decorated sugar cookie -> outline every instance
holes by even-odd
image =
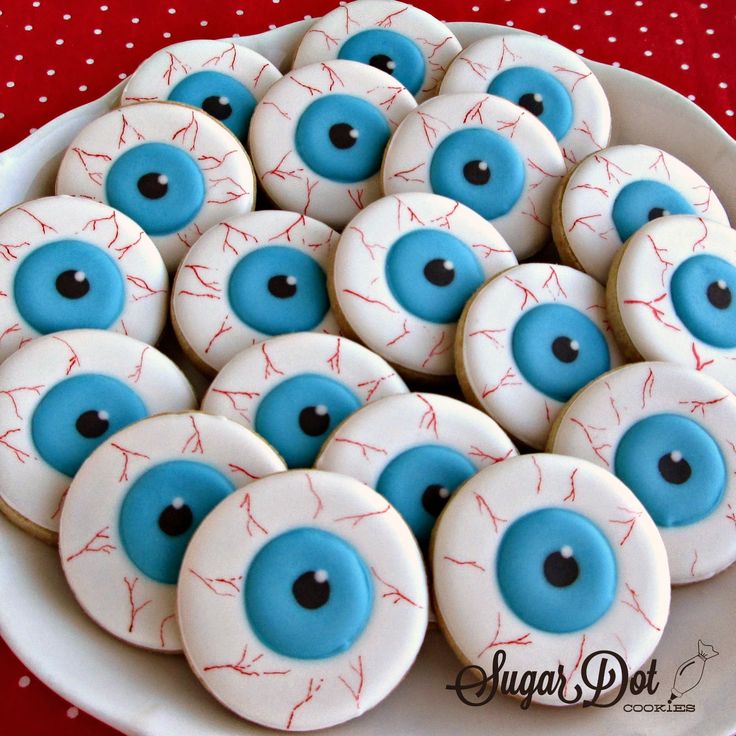
[[[715,192],[696,172],[670,154],[651,146],[629,144],[610,147],[588,157],[573,170],[560,189],[554,209],[553,236],[563,261],[584,270],[602,283],[606,282],[613,258],[621,245],[641,227],[662,216],[684,214],[697,215],[728,226],[727,215]]]
[[[401,121],[416,105],[412,95],[387,74],[371,66],[341,59],[306,66],[292,71],[272,86],[257,106],[252,117],[249,144],[256,173],[265,191],[279,208],[305,213],[339,230],[360,210],[381,195],[380,170],[383,154],[390,135]]]
[[[532,113],[502,98],[480,93],[442,95],[428,101],[407,116],[392,138],[386,151],[382,173],[384,191],[388,194],[402,194],[412,191],[433,192],[456,200],[473,209],[492,223],[509,244],[519,259],[527,258],[542,248],[549,237],[553,195],[565,171],[562,155],[553,135]]]
[[[210,371],[217,371],[240,350],[271,336],[298,331],[337,332],[337,325],[329,304],[326,277],[328,259],[339,235],[329,227],[311,218],[295,213],[272,210],[261,210],[220,223],[202,236],[189,252],[180,266],[172,290],[172,317],[179,338],[202,366]]]
[[[572,166],[587,155],[608,146],[611,129],[611,112],[604,90],[591,70],[577,54],[547,39],[529,34],[494,34],[470,45],[458,55],[448,69],[441,86],[441,93],[484,92],[503,97],[517,104],[539,118],[557,139],[567,166]]]
[[[426,548],[433,525],[455,489],[482,468],[502,461],[516,454],[515,446],[500,427],[485,414],[464,403],[448,397],[434,394],[414,393],[389,397],[367,405],[346,419],[337,429],[324,446],[315,464],[317,468],[351,475],[381,493],[400,513],[413,531],[422,547]]]
[[[461,50],[461,44],[445,24],[418,8],[391,0],[358,0],[335,9],[313,23],[301,41],[294,57],[294,68],[317,62],[339,59],[351,60],[368,64],[394,77],[397,83],[404,86],[420,102],[437,93],[445,71],[452,60]]]
[[[616,474],[638,497],[658,526],[666,547],[673,584],[684,584],[708,578],[719,572],[736,560],[736,397],[715,380],[691,369],[668,363],[635,363],[601,376],[580,392],[563,410],[549,439],[548,447],[552,452],[584,458]]]
[[[172,271],[199,236],[218,221],[253,210],[255,198],[255,184],[250,161],[241,144],[226,128],[203,112],[184,105],[167,102],[144,102],[111,111],[87,125],[75,138],[62,159],[56,183],[56,193],[81,195],[113,206],[132,218],[153,240],[160,251],[168,268]]]
[[[732,391],[736,391],[736,280],[736,231],[695,216],[674,216],[655,220],[642,228],[627,242],[614,262],[607,288],[608,306],[616,336],[631,359],[661,360],[681,364],[713,376]]]
[[[56,540],[62,504],[72,478],[90,453],[115,432],[147,416],[168,411],[183,411],[193,407],[195,399],[191,386],[176,365],[156,349],[130,337],[100,330],[70,330],[37,338],[0,364],[0,508],[17,524],[49,542]]]
[[[365,208],[345,227],[335,254],[331,276],[331,286],[338,313],[347,330],[388,361],[412,374],[434,377],[453,375],[454,370],[453,346],[457,321],[467,300],[489,278],[517,263],[513,252],[492,225],[471,209],[452,200],[429,193],[409,192],[382,198]]]
[[[202,409],[209,413],[223,415],[253,429],[267,440],[281,455],[290,467],[310,467],[324,442],[342,420],[368,402],[392,395],[409,391],[397,373],[381,358],[367,349],[343,337],[314,333],[295,333],[267,340],[240,352],[218,373],[203,400]]]
[[[185,653],[196,676],[219,701],[243,718],[273,728],[292,731],[319,730],[355,718],[382,701],[404,677],[419,651],[427,627],[428,593],[422,559],[410,530],[386,500],[365,485],[349,477],[320,471],[293,471],[258,480],[224,500],[200,525],[185,554],[178,585],[178,613]]]
[[[242,141],[246,140],[251,116],[257,102],[274,82],[281,78],[281,74],[273,64],[256,51],[229,41],[207,40],[190,40],[160,49],[142,63],[128,80],[121,96],[121,105],[144,101],[167,100],[187,104],[201,109],[224,124]]]
[[[595,696],[593,672],[606,665],[611,673],[602,686],[604,693],[621,685],[621,672],[611,665],[611,652],[624,660],[632,673],[649,659],[662,635],[669,613],[670,585],[666,550],[654,522],[632,492],[615,476],[585,460],[558,455],[532,454],[513,458],[482,470],[455,493],[435,527],[432,550],[435,611],[451,646],[465,664],[481,666],[488,672],[500,647],[506,655],[504,671],[552,673],[551,686],[546,692],[534,691],[527,699],[547,705],[579,704]],[[589,656],[586,680],[581,665]],[[608,666],[602,660],[601,651],[609,653]]]
[[[164,327],[168,305],[168,275],[160,255],[152,242],[130,218],[108,206],[82,198],[59,196],[34,200],[12,208],[0,216],[0,310],[0,361],[37,336],[72,328],[94,328],[123,333],[152,344],[156,342]]]
[[[482,408],[514,437],[537,449],[543,447],[553,421],[561,407],[577,391],[594,378],[623,362],[608,322],[605,304],[605,289],[591,277],[568,267],[539,263],[529,263],[510,269],[487,284],[468,304],[461,320],[457,346],[458,375],[464,392],[468,399]]]
[[[140,421],[111,436],[91,454],[73,480],[63,507],[59,535],[59,551],[65,576],[80,605],[100,626],[127,643],[159,651],[174,652],[182,650],[176,615],[176,584],[184,551],[201,520],[226,496],[257,478],[287,469],[275,451],[254,433],[225,418],[194,412],[177,414],[163,414]],[[201,582],[214,586],[236,585],[237,579]]]

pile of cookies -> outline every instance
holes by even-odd
[[[633,671],[652,655],[667,621],[671,587],[712,577],[736,560],[736,235],[716,194],[697,173],[665,151],[642,145],[609,145],[612,120],[603,88],[579,56],[539,36],[493,34],[463,49],[449,28],[424,12],[392,0],[356,0],[311,24],[285,75],[256,51],[224,41],[191,41],[164,48],[143,63],[122,91],[120,106],[86,126],[71,143],[59,167],[55,196],[20,204],[0,216],[0,506],[11,521],[59,548],[64,573],[79,604],[100,626],[127,643],[161,652],[184,652],[195,674],[216,699],[244,718],[279,729],[316,730],[354,718],[383,700],[409,670],[423,641],[431,609],[461,661],[486,666],[503,646],[509,670],[563,670],[569,686],[590,691],[577,666],[586,653],[604,649],[619,653]],[[200,403],[182,369],[185,364],[210,378]],[[173,362],[162,336],[168,315],[183,353]],[[537,702],[561,705],[556,695],[534,693]]]

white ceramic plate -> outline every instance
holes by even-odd
[[[444,685],[454,681],[459,665],[438,631],[430,631],[418,660],[405,681],[383,704],[359,719],[328,733],[355,736],[374,734],[463,734],[545,736],[636,734],[726,736],[736,731],[736,565],[713,580],[674,590],[669,624],[656,654],[660,690],[653,696],[628,696],[610,709],[552,709],[534,706],[523,712],[514,700],[500,697],[484,707],[466,707]],[[107,635],[84,616],[66,586],[55,551],[30,537],[0,518],[0,633],[16,653],[41,680],[71,702],[126,733],[165,736],[216,736],[258,734],[265,731],[230,715],[201,688],[181,657],[152,654],[130,648]],[[736,223],[736,187],[732,184],[736,163],[736,143],[709,116],[679,94],[634,73],[591,62],[611,101],[615,123],[614,142],[641,142],[662,147],[690,164],[712,184],[732,219]],[[80,127],[115,104],[119,87],[99,100],[62,115],[13,148],[0,155],[0,211],[20,201],[50,193],[57,161]],[[720,655],[708,661],[701,684],[678,702],[694,704],[694,713],[635,713],[625,711],[624,704],[666,703],[677,666],[697,653],[698,638],[712,644]],[[303,22],[237,41],[256,49],[284,68],[307,24]],[[497,28],[481,24],[451,24],[464,46]]]

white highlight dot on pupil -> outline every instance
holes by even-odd
[[[443,266],[445,270],[450,271],[454,269],[454,264],[453,262],[449,260],[445,260],[444,262],[443,260]]]
[[[163,186],[167,185],[169,181],[168,176],[164,174],[160,174],[157,179],[158,183]]]
[[[98,418],[102,421],[108,421],[110,417],[110,416],[108,412],[103,410],[98,412]]]
[[[487,162],[485,161],[479,161],[478,164],[478,168],[482,171],[487,171],[489,167]]]
[[[326,570],[318,570],[314,572],[314,578],[315,582],[320,583],[325,583],[328,579],[328,574]]]
[[[389,60],[386,65],[387,69],[391,70],[392,71],[396,69],[396,62],[392,60]]]
[[[218,98],[218,101],[221,106],[229,105],[229,98],[224,96],[222,96]]]
[[[727,284],[725,280],[717,280],[717,285],[719,289],[724,290],[727,288]]]
[[[349,132],[349,136],[355,140],[359,138],[360,133],[359,132],[356,128],[352,128]]]
[[[449,488],[448,490],[445,486],[439,488],[438,493],[439,497],[443,499],[447,499],[449,497],[450,493]]]
[[[324,416],[328,414],[328,407],[324,405],[317,405],[315,408],[315,413],[319,416]]]
[[[74,275],[74,280],[79,283],[81,283],[86,280],[86,276],[85,272],[81,271],[76,271]]]
[[[682,461],[683,457],[682,453],[680,451],[676,450],[670,453],[670,458],[674,463],[678,463]]]
[[[573,555],[573,550],[571,546],[567,545],[565,545],[560,549],[560,553],[563,558],[568,559],[572,557]]]
[[[579,351],[580,347],[579,341],[573,340],[570,343],[570,348],[574,351]]]
[[[539,93],[535,93],[533,96],[534,101],[538,103],[542,102],[543,100],[543,96]]]
[[[287,276],[286,279],[286,283],[290,286],[295,286],[297,283],[297,278],[294,276]]]
[[[177,497],[172,500],[171,505],[174,509],[181,509],[184,505],[184,499],[180,497]]]

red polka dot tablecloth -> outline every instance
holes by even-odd
[[[59,114],[97,98],[134,71],[142,60],[163,45],[191,38],[248,35],[304,18],[317,17],[336,5],[335,0],[220,0],[213,4],[187,0],[136,0],[100,2],[81,0],[0,0],[0,151],[10,147]],[[417,0],[414,4],[445,20],[472,20],[522,28],[548,36],[591,59],[634,70],[672,87],[700,105],[733,136],[736,132],[736,4],[731,0],[451,0]],[[116,733],[52,693],[0,641],[0,698],[2,702],[2,730],[6,734],[99,736]]]

